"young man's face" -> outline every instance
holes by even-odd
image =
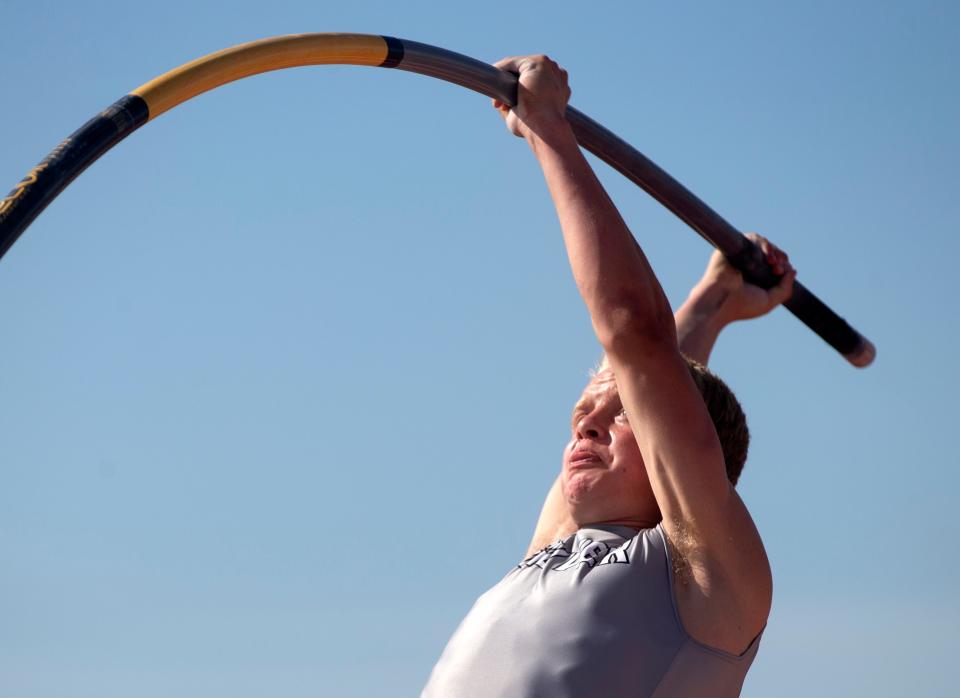
[[[573,411],[571,440],[563,451],[562,490],[574,519],[578,524],[595,523],[635,523],[641,527],[654,525],[660,517],[636,440],[620,400],[613,374],[608,370],[603,370],[588,384]]]

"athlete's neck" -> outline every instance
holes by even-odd
[[[618,526],[630,528],[638,530],[653,528],[660,522],[660,518],[630,517],[629,518],[584,522],[578,522],[578,528],[584,528],[594,526]]]

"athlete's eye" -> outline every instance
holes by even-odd
[[[574,410],[571,417],[571,424],[575,427],[585,414],[587,410],[581,406],[577,406]]]

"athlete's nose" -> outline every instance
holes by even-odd
[[[607,433],[607,429],[601,420],[597,410],[592,410],[581,417],[576,426],[576,435],[578,439],[587,438],[597,440],[604,438]]]

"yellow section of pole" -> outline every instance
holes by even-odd
[[[196,59],[170,71],[139,87],[130,94],[139,95],[149,106],[149,121],[190,98],[230,82],[253,75],[274,70],[308,65],[339,64],[378,66],[386,59],[388,52],[387,42],[379,35],[336,33],[313,33],[275,37],[239,45]]]

